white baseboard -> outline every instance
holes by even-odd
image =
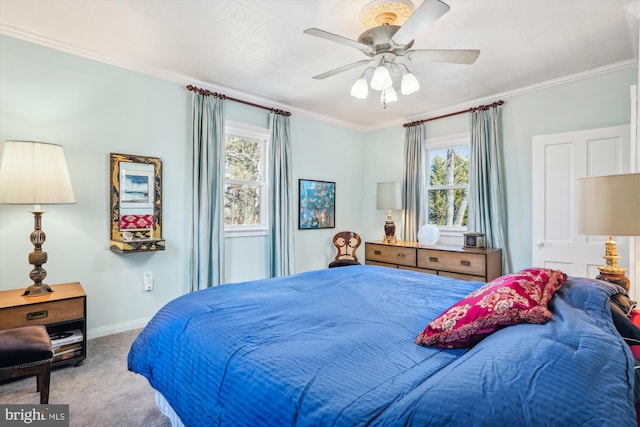
[[[143,328],[149,322],[150,318],[143,318],[145,319],[140,319],[122,323],[91,329],[87,331],[87,339],[96,338],[104,336],[127,331],[137,329]]]

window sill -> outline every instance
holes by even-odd
[[[268,236],[268,229],[236,229],[232,230],[225,230],[225,238],[236,238],[247,237],[264,236]]]

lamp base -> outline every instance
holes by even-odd
[[[388,221],[385,221],[384,229],[385,235],[383,241],[383,243],[395,243],[397,242],[397,238],[395,236],[395,232],[396,228],[395,223],[391,220],[392,221],[386,220]]]
[[[606,261],[606,265],[598,267],[599,273],[596,278],[596,279],[605,281],[616,284],[623,287],[628,292],[630,288],[630,281],[626,276],[626,268],[620,267],[616,264],[619,258],[616,248],[617,245],[612,236],[609,236],[609,240],[605,244],[605,256],[603,257]]]
[[[47,274],[46,270],[41,266],[46,263],[48,258],[47,253],[42,250],[42,246],[46,239],[46,234],[42,230],[41,225],[43,210],[42,212],[37,204],[33,212],[34,218],[34,229],[30,236],[30,240],[34,246],[34,250],[29,253],[28,260],[34,267],[28,275],[33,280],[33,284],[26,288],[23,296],[29,297],[46,295],[54,291],[49,286],[43,282]]]
[[[40,283],[42,284],[33,284],[27,287],[22,295],[23,296],[28,296],[30,297],[46,295],[53,292],[53,289],[49,285]]]

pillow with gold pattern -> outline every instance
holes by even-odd
[[[415,340],[417,344],[447,348],[459,348],[470,347],[501,327],[521,323],[543,324],[553,317],[547,306],[555,291],[559,289],[566,277],[561,271],[542,268],[529,268],[516,273],[499,277],[476,290],[449,308],[427,325]]]

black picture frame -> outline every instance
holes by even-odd
[[[298,229],[304,230],[311,229],[327,229],[335,228],[335,204],[336,182],[305,179],[299,179],[299,183],[298,187],[299,193],[299,202]]]

